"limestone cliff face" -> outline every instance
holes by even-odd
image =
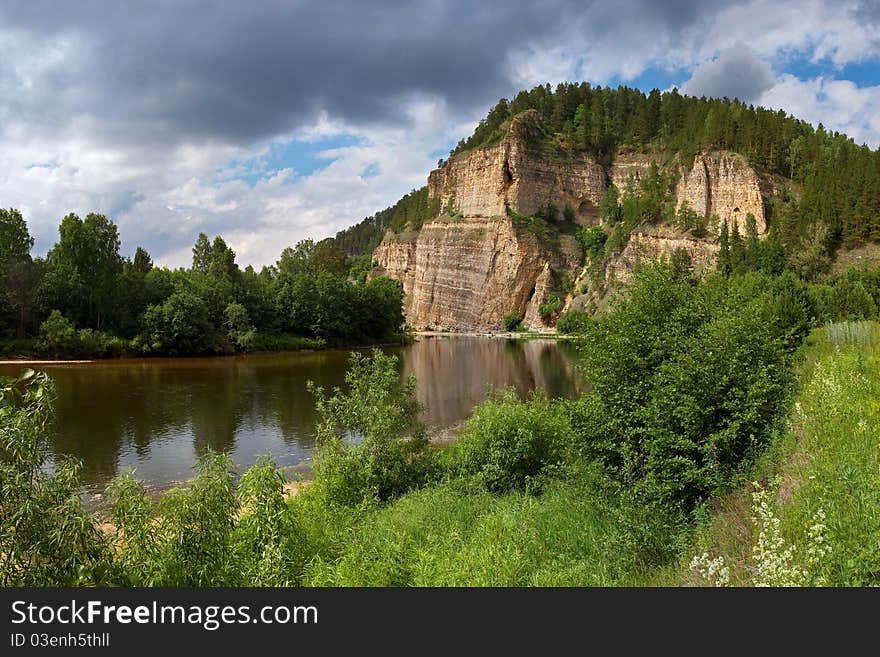
[[[639,153],[621,153],[615,158],[609,171],[610,182],[614,184],[622,195],[627,188],[630,178],[636,186],[641,179],[647,175],[653,161],[659,165],[663,164],[661,158],[655,155]]]
[[[515,119],[506,137],[495,147],[474,151],[466,156],[453,158],[442,168],[431,172],[428,179],[429,197],[441,199],[441,208],[448,208],[467,217],[505,216],[507,207],[526,215],[533,214],[550,203],[555,204],[560,212],[567,206],[574,210],[576,218],[583,224],[596,220],[598,206],[606,187],[605,170],[590,156],[536,150],[528,146],[536,130],[537,112],[531,111]]]
[[[454,219],[444,217],[424,225],[415,240],[403,244],[392,234],[388,234],[374,253],[374,259],[379,261],[381,267],[372,275],[387,275],[402,281],[405,294],[405,313],[408,325],[421,330],[498,330],[502,325],[502,318],[509,313],[523,314],[523,310],[544,301],[537,284],[542,274],[546,277],[549,267],[533,236],[518,236],[510,219],[506,217],[469,217]],[[532,317],[525,324],[532,329],[540,329],[544,325]]]
[[[683,167],[677,157],[665,163],[659,154],[631,153],[619,155],[607,171],[588,155],[575,155],[546,145],[537,113],[527,112],[514,119],[507,135],[497,145],[458,155],[428,176],[428,197],[440,200],[441,214],[410,235],[387,234],[373,255],[380,267],[370,275],[386,275],[401,280],[405,294],[405,314],[408,325],[418,330],[501,330],[503,317],[515,312],[528,330],[547,330],[538,308],[553,293],[563,296],[561,281],[574,281],[575,298],[568,297],[565,305],[576,307],[597,300],[629,279],[638,263],[670,257],[678,249],[686,250],[696,271],[713,265],[719,249],[716,237],[696,238],[665,226],[637,227],[623,251],[607,260],[599,289],[593,289],[595,274],[582,269],[583,253],[571,234],[557,234],[549,243],[524,229],[523,223],[508,216],[508,208],[522,215],[533,215],[551,203],[582,225],[598,223],[598,206],[609,181],[625,191],[628,180],[640,181],[655,163],[677,181],[674,197],[678,207],[685,203],[706,218],[716,215],[744,233],[746,214],[754,214],[759,234],[767,233],[762,190],[767,194],[767,182],[738,154],[711,151],[694,157],[693,166]]]
[[[690,171],[683,174],[677,187],[677,208],[686,203],[699,214],[708,218],[716,214],[721,221],[727,220],[731,231],[736,224],[741,234],[745,234],[746,214],[754,214],[759,235],[764,235],[767,231],[760,177],[741,155],[723,151],[697,155]]]
[[[668,261],[676,250],[682,249],[690,256],[694,271],[700,271],[713,266],[720,248],[716,241],[685,236],[657,233],[637,232],[632,233],[626,246],[618,256],[610,258],[606,265],[606,285],[614,286],[631,280],[634,270],[639,263],[645,263],[664,259]]]

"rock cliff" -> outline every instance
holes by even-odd
[[[747,213],[754,214],[759,235],[766,234],[767,230],[760,179],[757,173],[741,155],[728,152],[712,152],[695,156],[691,170],[682,176],[677,189],[677,207],[686,203],[699,214],[708,218],[716,214],[721,221],[727,220],[731,231],[736,224],[741,234],[745,234]]]
[[[606,176],[603,168],[591,157],[556,151],[548,151],[529,145],[538,139],[541,127],[535,111],[529,111],[514,120],[505,138],[495,147],[478,150],[452,159],[443,167],[431,172],[428,178],[429,197],[440,198],[442,208],[467,217],[482,217],[505,216],[508,207],[524,215],[531,215],[553,202],[561,212],[567,206],[573,210],[578,221],[585,223],[596,220],[598,205],[606,187]]]
[[[585,226],[599,222],[598,207],[609,181],[624,190],[629,179],[641,180],[655,163],[676,180],[673,198],[678,208],[685,203],[706,218],[716,215],[744,233],[746,214],[754,214],[759,235],[767,232],[762,191],[767,185],[742,156],[727,152],[701,153],[685,168],[677,158],[665,163],[657,154],[631,153],[618,155],[607,171],[592,158],[548,146],[535,111],[515,117],[505,137],[496,145],[459,154],[428,176],[428,198],[440,199],[440,215],[407,234],[388,233],[372,255],[380,266],[370,275],[388,275],[403,282],[407,324],[418,330],[501,330],[504,316],[515,312],[528,330],[548,330],[538,309],[553,294],[566,298],[566,305],[583,305],[585,298],[594,300],[630,278],[638,262],[670,257],[678,249],[685,249],[697,270],[712,266],[719,248],[715,237],[696,238],[663,226],[636,228],[622,252],[606,260],[602,287],[572,298],[570,280],[578,294],[588,277],[583,267],[583,255],[573,239],[571,221]],[[557,220],[542,223],[540,231],[530,230],[519,215],[535,215],[551,204],[558,208]]]
[[[543,256],[534,236],[517,234],[510,217],[471,217],[459,218],[442,217],[423,226],[416,239],[404,241],[389,233],[373,254],[381,267],[372,275],[387,275],[401,280],[405,294],[405,315],[410,326],[422,330],[498,330],[501,326],[503,317],[510,313],[524,314],[526,308],[537,307],[546,292],[546,283],[549,261]],[[531,329],[539,330],[544,326],[532,313],[525,324]]]

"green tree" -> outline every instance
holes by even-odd
[[[210,269],[212,260],[212,248],[208,237],[205,233],[200,232],[193,248],[192,271],[207,275]]]
[[[59,226],[59,240],[47,254],[47,265],[57,276],[49,275],[49,281],[57,281],[60,276],[67,282],[59,288],[47,289],[53,307],[64,310],[78,325],[100,329],[105,319],[114,315],[115,307],[117,278],[122,271],[123,261],[119,253],[120,243],[116,225],[102,214],[89,213],[83,221],[75,214],[66,215]]]
[[[204,301],[194,294],[184,291],[176,291],[161,304],[149,306],[144,315],[144,342],[149,350],[159,353],[173,355],[188,355],[217,352],[216,329],[210,318],[209,311]]]
[[[16,337],[24,337],[25,329],[34,301],[34,289],[36,282],[36,272],[30,253],[34,241],[20,212],[14,209],[7,210],[0,208],[0,280],[4,294],[0,306],[4,315],[4,319],[8,326],[15,327]]]

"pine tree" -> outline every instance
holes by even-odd
[[[731,272],[731,264],[730,241],[728,221],[725,219],[722,224],[720,235],[720,248],[717,263],[717,269],[726,276],[729,276]]]

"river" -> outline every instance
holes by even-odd
[[[51,437],[52,456],[71,455],[83,461],[82,479],[86,493],[99,493],[113,477],[131,466],[150,489],[160,490],[191,477],[196,459],[208,448],[229,453],[240,470],[253,464],[259,454],[270,454],[279,467],[294,469],[308,464],[314,449],[314,401],[305,384],[309,379],[324,387],[343,386],[349,350],[326,350],[307,352],[266,353],[227,357],[104,360],[88,363],[45,364],[41,367],[55,380],[57,428]],[[469,416],[474,405],[485,399],[488,386],[514,386],[522,397],[535,388],[543,388],[549,396],[572,398],[579,390],[572,344],[553,340],[514,340],[482,337],[458,336],[450,337],[421,337],[410,345],[383,349],[398,356],[401,376],[414,375],[418,380],[417,397],[426,408],[422,418],[434,431],[457,425]],[[17,375],[21,367],[2,364],[0,374]]]

